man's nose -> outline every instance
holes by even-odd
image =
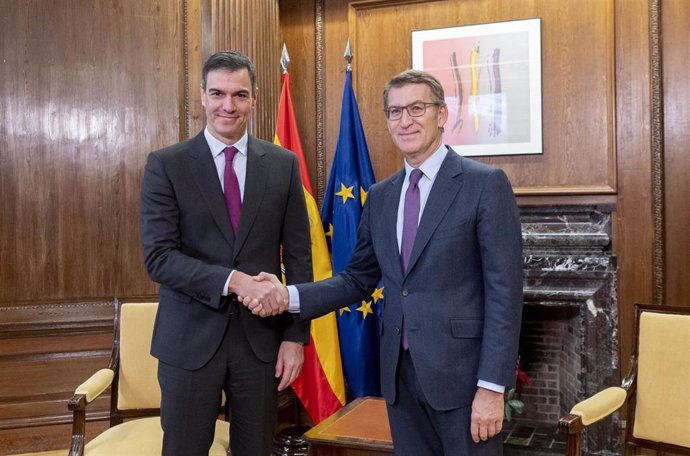
[[[222,104],[223,109],[229,112],[231,112],[235,110],[235,104],[232,96],[227,96],[223,101],[223,106]]]
[[[404,126],[405,125],[410,125],[412,122],[412,117],[409,113],[407,109],[406,108],[402,110],[402,114],[400,120],[400,124]]]

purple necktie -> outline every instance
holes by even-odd
[[[224,182],[224,196],[234,234],[237,234],[241,210],[241,199],[238,179],[233,167],[233,160],[238,151],[234,146],[228,146],[223,151],[225,155]]]
[[[414,169],[410,174],[409,181],[409,185],[405,195],[403,218],[403,228],[401,244],[401,263],[404,274],[407,270],[417,231],[420,208],[420,193],[418,183],[424,173],[418,169]],[[401,344],[406,351],[409,348],[403,320],[401,331]]]

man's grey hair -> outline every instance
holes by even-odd
[[[433,76],[425,71],[413,69],[409,69],[393,77],[385,86],[383,92],[384,110],[388,108],[388,94],[391,88],[398,88],[404,85],[411,84],[425,84],[430,88],[432,95],[432,102],[437,103],[441,105],[445,104],[445,97],[443,88],[440,82]]]

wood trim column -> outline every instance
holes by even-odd
[[[650,133],[652,170],[652,204],[654,233],[653,254],[653,302],[657,305],[663,305],[665,301],[665,276],[664,272],[665,260],[665,228],[664,150],[664,114],[662,58],[661,0],[650,0],[649,6],[650,52],[651,101],[650,113],[651,129]]]

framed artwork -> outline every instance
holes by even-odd
[[[541,22],[540,18],[416,31],[412,31],[412,67],[429,72],[440,81],[444,89],[449,115],[443,134],[444,142],[460,154],[471,156],[532,154],[542,154]]]

